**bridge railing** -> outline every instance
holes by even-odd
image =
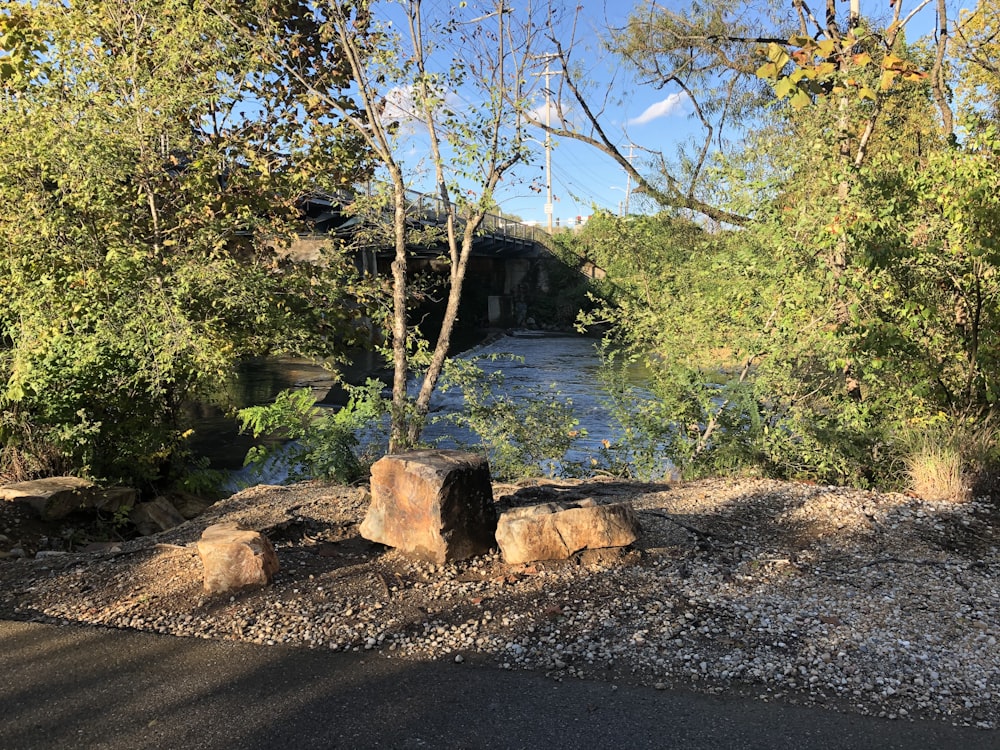
[[[489,237],[535,244],[553,252],[557,251],[551,235],[540,227],[531,225],[497,214],[487,213],[484,218],[480,228],[480,233]],[[442,200],[439,196],[429,193],[422,193],[410,190],[406,192],[408,213],[427,221],[442,224],[446,221],[450,209],[457,208],[456,204]],[[604,278],[605,271],[584,255],[575,253],[579,271],[590,278]],[[366,185],[359,193],[371,194],[371,185]]]
[[[536,243],[547,248],[552,247],[552,238],[548,233],[540,228],[497,214],[487,213],[480,227],[480,232],[491,236]],[[457,208],[453,202],[445,202],[437,195],[407,191],[408,206],[421,219],[434,221],[436,223],[444,223],[450,208]]]

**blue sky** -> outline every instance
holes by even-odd
[[[592,82],[595,99],[604,105],[603,122],[607,133],[627,154],[629,142],[672,155],[680,142],[699,130],[697,124],[691,121],[691,109],[678,92],[636,85],[627,73],[615,68],[616,61],[601,48],[598,37],[605,35],[608,24],[623,25],[634,4],[618,1],[586,0],[577,28],[578,46],[573,53],[573,63],[586,64],[588,80]],[[590,146],[567,139],[554,139],[552,153],[553,216],[563,225],[572,224],[577,216],[586,217],[597,207],[617,212],[621,209],[630,185],[624,170],[610,158]],[[534,193],[521,185],[513,184],[496,193],[502,209],[543,225],[548,221],[544,211],[546,192]],[[538,146],[533,164],[519,173],[522,177],[527,174],[545,185],[544,150]],[[638,205],[634,196],[629,199],[633,211]],[[635,151],[635,164],[641,161],[641,152]],[[552,88],[557,89],[558,79],[553,78]]]
[[[642,172],[643,153],[662,153],[669,161],[676,155],[680,144],[703,138],[703,132],[686,97],[677,89],[637,84],[628,72],[615,69],[616,60],[601,48],[599,38],[606,34],[608,26],[622,26],[633,8],[649,5],[643,0],[582,0],[575,7],[579,9],[573,63],[586,67],[586,78],[592,88],[592,105],[601,110],[602,127],[627,155],[630,143],[635,145],[633,161]],[[620,212],[631,184],[621,166],[591,146],[568,139],[554,139],[552,153],[553,217],[563,226],[572,225],[578,217],[588,217],[596,208]],[[526,221],[546,225],[546,181],[544,151],[541,144],[545,134],[538,130],[533,162],[521,166],[507,176],[495,195],[502,213],[514,214]],[[908,27],[910,41],[930,32],[935,19],[932,1]],[[862,0],[862,12],[877,17],[892,13],[888,0]],[[418,134],[411,144],[411,164],[420,162],[421,147]],[[630,196],[631,212],[643,211],[642,197]],[[904,15],[925,0],[902,0]],[[420,183],[429,179],[429,169],[414,181],[416,189],[426,189]],[[670,7],[685,7],[688,0],[662,0]],[[539,101],[538,118],[544,120],[544,104]],[[552,77],[552,89],[557,89],[559,79]],[[400,112],[407,107],[404,94]],[[574,120],[571,107],[567,115]],[[958,12],[951,8],[952,18]]]
[[[588,75],[596,88],[615,86],[602,118],[607,133],[619,143],[624,153],[628,153],[628,143],[636,144],[634,163],[642,165],[642,149],[663,153],[668,160],[675,155],[679,146],[692,138],[703,138],[702,131],[685,96],[676,89],[639,85],[624,72],[613,70],[614,60],[598,46],[598,36],[604,33],[608,23],[622,25],[632,9],[648,3],[610,0],[583,0],[581,17],[587,19],[578,28],[584,48],[575,53],[575,61],[590,60]],[[552,154],[553,215],[564,225],[592,213],[594,206],[616,212],[620,210],[629,184],[625,172],[618,164],[588,145],[564,139],[556,141]],[[516,214],[527,221],[546,223],[544,192],[534,193],[523,184],[510,184],[497,192],[502,211]],[[908,26],[908,38],[914,40],[932,31],[935,17],[931,1]],[[519,176],[537,178],[544,186],[544,155],[540,147],[533,165],[519,171]],[[862,1],[862,12],[876,16],[891,13],[889,0],[874,2]],[[923,0],[902,0],[904,16]],[[630,202],[632,213],[643,209],[642,199],[633,195]],[[665,0],[664,5],[679,7],[688,4]],[[957,14],[956,4],[949,2],[951,18]]]
[[[699,129],[690,119],[690,108],[676,92],[636,86],[622,71],[614,70],[615,60],[600,47],[599,36],[605,34],[608,24],[623,25],[633,5],[619,0],[584,0],[576,30],[577,43],[572,54],[574,65],[585,61],[587,78],[593,84],[595,101],[599,101],[610,92],[602,119],[605,128],[627,154],[629,141],[672,154],[680,140]],[[590,146],[568,139],[553,139],[552,154],[553,217],[564,226],[593,213],[594,206],[618,212],[630,186],[623,169],[611,159]],[[533,132],[533,159],[507,175],[495,194],[502,213],[516,215],[527,221],[545,225],[546,182],[543,131]],[[422,127],[415,125],[403,159],[411,168],[415,189],[431,190],[430,169],[422,157],[426,152],[420,134]],[[413,108],[405,92],[397,90],[389,99],[392,114],[404,121]],[[544,102],[539,99],[537,111],[538,119],[544,121]],[[557,90],[558,78],[553,75],[550,87]],[[575,119],[571,107],[566,110],[570,119]],[[461,108],[461,100],[456,96],[455,103]],[[642,158],[637,150],[636,163]]]

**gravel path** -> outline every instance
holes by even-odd
[[[495,497],[507,505],[586,497],[632,501],[644,527],[635,549],[586,553],[569,562],[507,566],[497,554],[443,567],[416,563],[356,535],[368,501],[365,491],[308,483],[287,488],[256,486],[215,505],[206,514],[172,531],[89,554],[46,552],[32,559],[0,560],[0,616],[34,621],[86,623],[180,635],[348,651],[377,650],[392,658],[493,664],[542,672],[557,680],[592,678],[669,688],[677,685],[799,703],[822,703],[836,709],[892,718],[928,718],[993,730],[1000,719],[1000,534],[993,503],[936,504],[905,496],[760,480],[711,480],[686,484],[640,485],[608,481],[495,486]],[[225,518],[265,531],[275,543],[282,569],[270,588],[208,599],[201,593],[200,567],[193,544],[204,527]],[[17,518],[0,516],[7,536],[16,534]]]

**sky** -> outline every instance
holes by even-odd
[[[627,154],[630,141],[672,154],[681,139],[699,130],[690,118],[691,108],[679,93],[632,85],[614,67],[615,61],[600,48],[598,36],[611,24],[623,25],[633,4],[619,0],[583,0],[577,28],[578,46],[573,53],[575,62],[585,61],[588,77],[600,97],[610,91],[603,119],[607,130]],[[620,165],[591,146],[568,139],[553,139],[551,149],[551,177],[553,200],[553,221],[561,226],[573,225],[579,216],[584,219],[597,208],[617,212],[622,211],[627,192],[633,187]],[[543,131],[532,132],[532,159],[507,176],[495,194],[501,213],[515,215],[528,222],[546,226],[546,176]],[[401,101],[389,102],[390,106],[398,105],[398,111],[409,109],[403,95]],[[535,113],[544,122],[545,104],[540,100]],[[557,90],[559,80],[553,75],[550,88]],[[638,198],[630,195],[630,207],[636,209]],[[415,160],[420,147],[417,138],[413,145]],[[636,162],[641,157],[636,150]]]
[[[597,103],[603,106],[602,121],[606,132],[619,146],[623,154],[633,153],[633,163],[641,163],[641,150],[628,148],[630,144],[672,155],[680,143],[700,131],[692,116],[692,108],[680,92],[636,85],[624,72],[615,68],[616,62],[599,44],[599,37],[605,34],[608,24],[623,26],[634,4],[619,1],[586,0],[578,29],[580,46],[574,53],[574,63],[586,61],[588,77]],[[585,220],[597,208],[616,213],[623,213],[627,193],[629,210],[636,212],[641,200],[630,192],[636,187],[621,166],[591,146],[568,139],[553,139],[551,172],[554,223],[564,226],[575,224],[577,216]],[[509,198],[504,191],[498,191],[501,208],[518,215],[526,221],[546,225],[545,192],[526,195],[512,186]],[[534,164],[534,175],[545,185],[544,150],[539,146]],[[552,89],[557,89],[558,82],[553,80]],[[543,119],[544,105],[538,115]]]
[[[578,46],[574,60],[586,62],[588,79],[598,93],[609,92],[602,115],[605,130],[620,146],[623,153],[629,154],[629,144],[635,144],[634,162],[641,165],[643,151],[661,152],[669,159],[675,155],[679,146],[693,138],[703,138],[701,129],[685,96],[676,89],[639,85],[614,68],[614,60],[600,48],[598,39],[609,25],[622,25],[633,8],[648,5],[642,0],[579,0]],[[645,210],[642,198],[630,192],[634,187],[621,166],[589,145],[566,139],[555,139],[552,146],[551,173],[554,223],[563,226],[574,225],[580,216],[584,221],[597,208],[621,214],[628,192],[630,209],[633,213]],[[546,175],[542,133],[538,131],[533,162],[520,167],[504,181],[495,195],[502,213],[515,215],[528,222],[546,226]],[[911,25],[908,37],[912,40],[930,31],[935,20],[931,3]],[[889,0],[870,2],[862,0],[862,13],[889,13]],[[922,0],[904,0],[904,13]],[[686,5],[675,0],[663,0],[664,4],[676,7]],[[540,119],[544,119],[543,105],[538,109]],[[551,88],[556,90],[557,82],[554,78]]]

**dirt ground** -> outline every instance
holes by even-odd
[[[357,535],[369,501],[366,489],[305,483],[288,487],[256,486],[220,502],[192,521],[156,536],[94,545],[85,537],[85,524],[46,526],[9,504],[0,507],[0,617],[121,627],[180,635],[343,650],[375,650],[393,658],[477,660],[507,668],[543,670],[555,678],[629,679],[648,684],[694,683],[711,692],[734,690],[837,705],[845,709],[890,717],[922,716],[987,727],[996,725],[1000,692],[1000,558],[997,507],[988,497],[958,505],[857,490],[763,480],[715,479],[689,483],[640,484],[609,480],[527,482],[493,486],[499,507],[582,498],[633,504],[643,532],[632,548],[582,551],[569,560],[507,565],[497,553],[439,567],[411,559]],[[196,542],[205,526],[225,520],[264,532],[275,545],[281,569],[270,587],[213,597],[204,595]],[[44,549],[67,541],[76,543],[72,551]]]

